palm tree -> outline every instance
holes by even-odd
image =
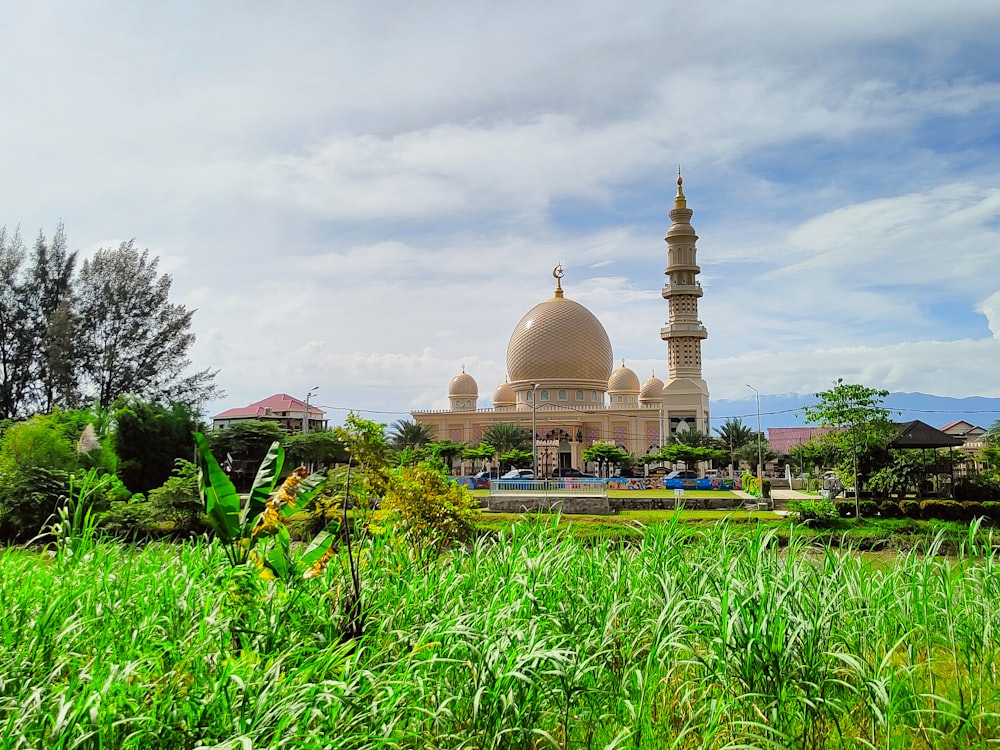
[[[714,441],[706,434],[694,429],[690,429],[674,433],[671,438],[671,443],[675,444],[684,445],[692,448],[703,447],[710,447]]]
[[[719,447],[728,451],[734,452],[753,441],[757,434],[748,426],[744,424],[740,418],[729,418],[719,427],[715,429],[718,436]]]
[[[433,428],[413,420],[402,419],[393,423],[389,429],[388,438],[389,445],[398,452],[408,448],[418,450],[434,440],[434,432]]]
[[[484,432],[481,442],[490,445],[496,449],[497,454],[503,454],[515,450],[523,450],[530,449],[532,436],[530,430],[512,423],[497,423],[487,428]]]

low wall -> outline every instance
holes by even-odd
[[[545,495],[516,494],[518,495],[491,495],[488,501],[488,510],[492,512],[559,512],[567,514],[585,514],[608,515],[616,512],[610,505],[607,497],[593,495],[576,497]]]
[[[741,498],[717,498],[671,497],[655,497],[645,498],[641,497],[611,498],[609,502],[614,511],[629,510],[675,510],[679,505],[688,510],[727,510],[742,509],[746,501]]]

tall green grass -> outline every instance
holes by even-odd
[[[783,548],[766,528],[735,534],[725,524],[693,528],[676,522],[647,529],[642,544],[581,543],[546,526],[518,525],[444,557],[418,559],[400,540],[375,540],[362,556],[367,614],[363,639],[341,644],[343,575],[332,566],[325,577],[293,585],[259,581],[249,570],[231,569],[216,545],[128,547],[102,543],[69,561],[13,549],[0,552],[0,747],[9,748],[680,748],[995,747],[1000,736],[999,636],[1000,566],[989,538],[974,527],[958,559],[911,553],[879,566],[847,551],[811,547],[796,536]]]

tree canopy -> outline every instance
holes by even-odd
[[[19,232],[0,229],[0,420],[50,412],[54,407],[75,408],[94,402],[107,409],[122,395],[165,405],[180,401],[196,407],[219,392],[214,383],[215,373],[209,370],[190,373],[189,351],[193,343],[192,311],[170,301],[171,276],[157,273],[158,259],[129,241],[116,248],[101,248],[76,271],[76,253],[68,251],[65,230],[60,223],[50,241],[41,231],[29,253]]]

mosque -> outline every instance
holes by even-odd
[[[698,300],[703,293],[699,282],[695,231],[690,222],[693,212],[687,207],[682,178],[678,174],[676,198],[669,214],[672,223],[665,237],[667,247],[666,283],[661,292],[668,305],[668,319],[659,336],[667,344],[667,382],[652,375],[641,385],[637,374],[622,363],[615,369],[612,345],[602,323],[587,308],[563,295],[561,265],[552,270],[556,281],[554,296],[532,307],[515,326],[507,348],[508,379],[493,391],[492,408],[478,408],[478,383],[465,369],[452,379],[448,388],[450,409],[412,412],[414,420],[432,428],[438,438],[478,445],[486,428],[499,423],[515,423],[535,432],[539,476],[548,476],[556,467],[587,470],[582,457],[583,449],[602,441],[641,455],[665,443],[671,434],[689,429],[709,432],[709,390],[702,376],[701,343],[708,335],[698,316]]]

